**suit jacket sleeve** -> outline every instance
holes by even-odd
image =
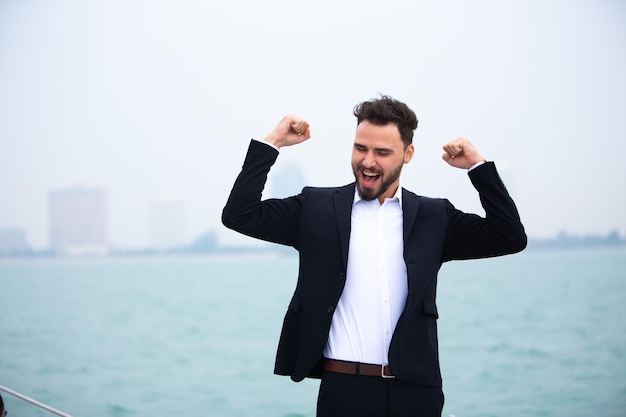
[[[524,249],[528,241],[517,209],[500,178],[493,162],[488,162],[471,171],[469,175],[472,183],[479,193],[480,200],[486,214],[484,218],[478,215],[464,213],[456,209],[446,200],[449,222],[446,248],[443,261],[458,259],[464,259],[481,258],[515,253]]]
[[[246,235],[266,241],[297,247],[298,226],[301,209],[301,195],[284,199],[268,199],[261,202],[262,194],[270,168],[276,161],[278,154],[277,150],[265,144],[252,140],[241,171],[236,180],[222,213],[222,222],[226,227]]]

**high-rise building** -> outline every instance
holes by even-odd
[[[106,193],[104,189],[98,188],[76,188],[53,191],[49,195],[50,211],[50,243],[53,250],[59,255],[106,255],[108,250],[106,201]]]
[[[185,245],[185,227],[184,204],[180,199],[173,197],[162,197],[152,202],[150,213],[150,221],[151,239],[152,247],[160,251],[165,250],[179,248]]]
[[[272,197],[282,198],[291,196],[300,193],[303,187],[307,185],[304,175],[300,167],[294,164],[290,164],[279,168],[272,174],[270,184],[270,192]]]

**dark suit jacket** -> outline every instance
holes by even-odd
[[[222,221],[225,226],[249,236],[293,247],[299,252],[299,272],[296,288],[285,316],[275,364],[275,374],[290,375],[294,381],[321,376],[321,362],[334,310],[342,293],[346,277],[351,212],[355,189],[355,183],[335,188],[304,188],[299,195],[283,199],[260,199],[270,169],[279,152],[265,144],[252,140],[241,172],[236,180],[222,215]],[[486,213],[486,218],[458,211],[448,200],[422,197],[402,189],[404,255],[408,276],[408,295],[404,310],[397,324],[389,349],[390,368],[398,379],[441,388],[436,321],[438,315],[435,301],[438,270],[444,261],[495,256],[521,251],[526,245],[526,236],[516,208],[499,177],[493,163],[488,162],[470,171],[469,177],[477,190]]]

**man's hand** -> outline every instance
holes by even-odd
[[[279,148],[283,146],[289,146],[300,143],[310,138],[311,136],[309,125],[305,120],[293,115],[286,115],[279,123],[272,132],[271,132],[265,137],[265,141]]]
[[[469,169],[477,163],[486,160],[474,147],[469,140],[462,138],[458,138],[443,146],[444,152],[442,158],[450,165],[458,168]]]

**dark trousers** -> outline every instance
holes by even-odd
[[[360,376],[329,372],[324,372],[320,386],[317,408],[317,417],[441,417],[444,400],[444,396],[441,388],[436,388],[372,376]]]

